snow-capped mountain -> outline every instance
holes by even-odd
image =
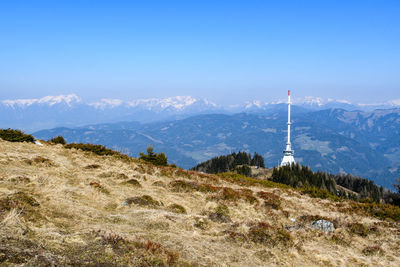
[[[329,99],[324,99],[319,97],[307,96],[308,97],[296,98],[292,98],[291,101],[293,105],[301,107],[306,109],[317,110],[327,109],[334,108],[340,108],[348,110],[352,110],[371,111],[377,109],[384,109],[395,108],[400,107],[400,99],[392,100],[382,103],[367,104],[359,103],[352,103],[347,100],[340,100],[328,98]],[[247,111],[258,111],[267,110],[274,106],[279,105],[286,104],[288,99],[280,99],[280,100],[269,102],[264,102],[259,100],[255,100],[247,102],[243,105],[233,107],[236,109],[241,109]]]
[[[205,99],[197,99],[190,96],[179,96],[163,98],[156,98],[129,100],[113,99],[103,99],[93,102],[84,102],[81,98],[74,94],[69,95],[47,96],[42,98],[28,99],[4,100],[0,101],[0,128],[18,128],[30,131],[60,126],[74,126],[95,123],[101,123],[121,121],[130,121],[149,122],[170,119],[178,119],[193,115],[216,112],[222,112],[216,104]]]
[[[105,98],[92,102],[86,102],[75,94],[66,94],[68,95],[46,96],[41,98],[27,99],[4,100],[0,101],[0,128],[17,128],[29,131],[33,131],[61,126],[74,126],[122,121],[135,121],[143,123],[166,120],[181,119],[194,115],[215,113],[226,114],[241,113],[241,112],[266,114],[285,109],[287,99],[269,102],[258,100],[250,101],[239,105],[229,106],[218,105],[206,99],[200,99],[189,96],[178,96],[162,98],[134,99],[115,99]],[[345,100],[324,99],[317,97],[306,97],[302,98],[293,98],[292,103],[298,111],[327,109],[332,108],[340,108],[348,110],[356,110],[369,111],[380,108],[391,108],[400,106],[400,100],[393,100],[386,103],[369,105],[363,104],[353,104]]]
[[[130,100],[126,101],[119,99],[102,99],[96,102],[88,103],[88,105],[102,110],[106,109],[110,109],[114,108],[121,107],[129,109],[139,109],[143,110],[152,111],[162,112],[167,110],[174,111],[184,111],[196,108],[200,111],[201,110],[211,110],[218,107],[216,104],[206,99],[197,99],[190,96],[173,96],[175,97],[159,98],[154,98],[142,99]]]
[[[46,96],[42,98],[36,99],[25,99],[9,100],[5,100],[1,101],[2,104],[7,107],[18,108],[26,108],[36,104],[37,105],[45,105],[52,106],[58,104],[64,104],[68,106],[72,106],[73,105],[81,102],[81,100],[77,95],[73,94],[72,94],[67,95],[51,96]]]

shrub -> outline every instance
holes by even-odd
[[[6,141],[15,142],[29,142],[33,143],[35,140],[33,136],[31,135],[25,134],[21,131],[19,130],[9,129],[11,128],[7,129],[0,129],[0,138],[1,138]]]
[[[212,198],[219,200],[233,201],[235,202],[239,200],[239,199],[243,199],[251,204],[252,204],[258,201],[253,195],[252,191],[248,189],[243,189],[235,190],[231,188],[227,187],[220,187],[217,194]]]
[[[173,204],[169,206],[168,205],[168,209],[173,212],[176,213],[182,214],[186,214],[186,209],[182,206],[178,204]]]
[[[228,230],[226,230],[222,232],[228,235],[228,239],[233,241],[240,242],[248,242],[248,238],[245,234],[234,231]]]
[[[12,194],[3,199],[0,199],[0,211],[9,210],[13,208],[23,209],[27,207],[28,206],[35,207],[40,206],[36,199],[29,195],[23,192],[18,192],[13,194]]]
[[[110,194],[109,190],[108,190],[101,185],[97,182],[90,182],[90,184],[89,185],[97,190],[102,193],[106,194]]]
[[[283,245],[284,247],[288,247],[293,245],[293,239],[289,232],[283,229],[273,227],[267,223],[263,222],[258,222],[249,229],[248,235],[250,240],[256,243],[264,244],[265,245],[275,247],[273,246]]]
[[[203,218],[196,218],[196,222],[194,223],[194,227],[198,228],[202,230],[204,230],[208,229],[210,225],[208,220],[207,220]]]
[[[128,156],[116,151],[107,148],[107,147],[100,145],[89,144],[77,143],[73,143],[65,145],[65,148],[70,149],[74,148],[79,150],[91,152],[101,156],[117,156],[121,158],[127,159],[131,159]]]
[[[156,181],[152,184],[153,186],[166,187],[165,183],[161,181]]]
[[[154,153],[154,150],[152,146],[148,146],[147,151],[147,155],[141,152],[140,151],[140,155],[139,159],[152,163],[153,165],[162,166],[168,166],[168,161],[166,155],[163,153]]]
[[[224,187],[220,192],[217,197],[219,199],[224,200],[235,201],[240,199],[240,194],[238,192],[231,188]]]
[[[179,192],[185,192],[198,191],[198,187],[197,183],[193,182],[188,182],[181,180],[176,180],[169,183],[169,186],[172,187],[174,191]]]
[[[91,164],[84,167],[86,169],[96,169],[101,168],[101,165],[97,164]]]
[[[51,142],[55,144],[60,144],[65,145],[66,143],[65,139],[60,135],[58,136],[53,138],[49,140]]]
[[[209,219],[215,222],[220,222],[225,223],[230,222],[232,221],[229,215],[229,210],[227,206],[225,205],[221,204],[219,205],[218,205],[214,212],[210,213],[209,215]]]
[[[376,254],[383,255],[384,253],[384,251],[378,246],[368,246],[366,247],[362,250],[362,253],[367,256],[376,255]]]
[[[330,240],[334,243],[341,246],[350,246],[351,244],[351,240],[347,238],[346,237],[346,236],[340,233],[335,233],[331,236]]]
[[[259,185],[264,187],[273,188],[292,188],[284,184],[273,182],[269,180],[260,180],[253,178],[248,177],[235,173],[218,173],[220,174],[215,174],[219,177],[228,182],[238,184],[244,186],[250,186]]]
[[[344,199],[332,194],[327,190],[309,186],[305,186],[301,188],[300,187],[300,191],[305,194],[309,195],[311,197],[315,198],[328,199],[334,201],[341,201]]]
[[[189,182],[182,180],[176,180],[169,183],[169,186],[173,188],[174,191],[179,192],[190,192],[197,191],[206,193],[217,192],[221,189],[221,187],[217,187],[209,184],[205,184],[193,182]]]
[[[277,210],[281,208],[281,198],[273,193],[261,191],[260,190],[257,194],[257,196],[264,200],[264,205],[273,209],[277,209]]]
[[[360,236],[365,237],[370,233],[369,228],[364,225],[360,223],[354,223],[349,225],[349,229],[350,233],[355,234]]]
[[[400,221],[400,207],[388,204],[368,203],[364,203],[350,202],[350,208],[345,210],[351,213],[356,212],[360,212],[380,219],[385,220],[392,220],[398,222]]]
[[[142,206],[160,206],[160,203],[152,198],[152,197],[148,195],[144,195],[139,197],[134,197],[126,199],[124,202],[125,203],[128,205],[133,204],[131,203],[136,204]]]
[[[49,159],[45,158],[41,156],[35,156],[37,157],[33,158],[33,162],[37,164],[42,164],[49,167],[50,166],[54,166],[54,163]]]
[[[124,183],[137,187],[141,187],[141,185],[138,180],[134,179],[131,179],[127,181]]]

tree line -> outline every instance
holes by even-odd
[[[380,202],[385,196],[388,191],[377,185],[372,181],[359,177],[348,174],[341,174],[335,175],[319,171],[314,173],[309,167],[303,166],[298,163],[296,164],[274,168],[272,176],[272,181],[282,183],[295,187],[315,187],[319,189],[326,190],[330,193],[337,196],[358,200],[363,199],[370,199],[376,202]],[[344,190],[343,188],[353,191],[354,193]]]
[[[254,152],[253,156],[246,152],[239,152],[237,153],[235,152],[229,155],[219,156],[211,159],[205,162],[199,164],[192,168],[191,170],[214,174],[218,173],[229,172],[233,172],[235,171],[246,176],[250,175],[251,171],[249,166],[255,166],[265,168],[264,158],[260,155]]]

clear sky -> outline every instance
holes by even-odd
[[[207,98],[221,104],[232,104],[255,99],[270,101],[285,97],[287,88],[291,88],[295,96],[316,96],[370,103],[400,98],[400,0],[394,0],[331,0],[310,1],[306,0],[257,0],[219,0],[105,1],[73,0],[31,1],[1,0],[0,5],[0,99],[30,98],[51,95],[75,93],[84,99],[115,98],[126,98],[130,99],[182,95]]]

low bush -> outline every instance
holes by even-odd
[[[349,231],[350,233],[358,235],[364,237],[368,236],[369,232],[370,232],[369,228],[364,225],[365,224],[357,223],[353,223],[348,225]]]
[[[79,150],[91,152],[101,156],[116,156],[120,158],[127,159],[131,159],[130,157],[121,153],[107,148],[107,147],[100,145],[89,144],[77,143],[73,143],[65,145],[65,148],[70,149],[74,148]]]
[[[90,182],[90,184],[89,185],[94,188],[100,192],[108,195],[109,194],[110,194],[109,190],[108,190],[97,182]]]
[[[260,190],[257,194],[257,196],[264,200],[264,206],[269,207],[273,208],[271,209],[277,209],[275,210],[281,209],[281,198],[273,193],[261,191]]]
[[[45,158],[41,156],[37,156],[33,158],[32,161],[37,164],[41,164],[49,167],[56,165],[49,159]]]
[[[169,186],[173,188],[174,191],[181,192],[190,192],[197,191],[201,192],[208,193],[218,192],[221,188],[222,187],[218,187],[208,184],[206,184],[189,181],[180,180],[176,180],[169,183]]]
[[[228,240],[238,242],[248,242],[249,240],[247,235],[242,233],[230,230],[226,230],[222,232],[228,235]]]
[[[125,182],[125,184],[131,185],[137,187],[141,187],[141,185],[139,181],[135,179],[131,179]]]
[[[60,144],[65,145],[66,143],[65,139],[60,135],[58,136],[53,138],[48,141],[55,144]]]
[[[250,203],[251,204],[258,202],[257,198],[253,196],[253,192],[249,189],[243,189],[235,190],[231,188],[225,187],[222,188],[222,189],[216,197],[217,199],[233,201],[238,201],[236,200],[242,199]]]
[[[35,140],[33,136],[31,135],[25,134],[21,131],[19,130],[9,129],[0,129],[0,138],[6,141],[15,142],[29,142],[34,143]]]
[[[347,238],[344,234],[340,233],[335,233],[331,235],[330,240],[335,244],[341,246],[350,246],[351,244],[351,239]]]
[[[280,245],[284,247],[288,247],[293,246],[294,242],[292,237],[289,232],[283,229],[279,228],[273,227],[267,223],[263,222],[258,222],[250,227],[248,234],[250,240],[257,243],[273,247]]]
[[[160,166],[168,166],[168,160],[165,154],[163,153],[154,153],[154,150],[152,146],[149,146],[147,149],[147,155],[141,152],[140,151],[140,155],[139,159],[152,163],[153,165]]]
[[[400,222],[400,207],[388,204],[380,204],[372,202],[373,203],[360,203],[352,201],[351,203],[350,201],[350,208],[345,208],[344,212],[345,211],[346,211],[350,213],[359,212],[384,220],[392,220],[396,222]]]
[[[29,195],[23,192],[18,192],[5,197],[7,198],[0,199],[0,212],[5,210],[8,211],[12,209],[13,208],[24,209],[28,206],[35,207],[40,206],[40,205],[36,199]]]
[[[381,247],[377,246],[368,246],[366,247],[362,250],[362,253],[367,256],[378,255],[383,255],[384,253],[384,252]]]
[[[203,218],[196,218],[196,220],[194,224],[194,227],[198,228],[202,230],[205,230],[209,228],[210,226],[210,224],[208,220]]]
[[[160,203],[152,198],[151,196],[147,195],[142,195],[144,196],[128,198],[123,202],[128,205],[132,204],[136,204],[142,206],[160,206]]]
[[[248,177],[235,173],[218,173],[217,176],[228,182],[238,184],[244,186],[253,186],[257,185],[269,188],[284,188],[282,189],[292,188],[287,185],[270,181],[271,180],[260,180],[253,178]]]
[[[160,181],[156,181],[151,185],[165,188],[166,186],[164,182]]]
[[[307,186],[303,186],[305,187],[301,187],[300,190],[303,194],[306,194],[310,196],[311,197],[315,198],[328,199],[334,201],[343,201],[344,199],[335,195],[331,194],[328,190],[315,187]]]
[[[216,207],[215,211],[210,213],[209,215],[209,219],[215,222],[227,223],[232,221],[229,215],[229,210],[227,206],[223,204],[221,204]]]
[[[172,205],[168,206],[168,210],[173,211],[171,212],[182,214],[186,214],[186,209],[182,206],[178,204],[170,204]]]
[[[86,169],[96,169],[101,168],[101,165],[97,164],[91,164],[84,167]]]
[[[83,253],[87,254],[88,259],[85,257],[76,262],[72,261],[74,266],[156,266],[188,266],[187,262],[179,261],[179,253],[169,250],[160,244],[147,239],[139,238],[137,235],[136,238],[127,238],[116,233],[99,230],[91,232],[87,239],[89,244],[92,242],[97,246],[103,246],[99,249],[94,247],[80,247],[73,253],[68,253],[70,258]],[[104,253],[105,247],[111,247],[113,251],[113,254]],[[100,237],[100,243],[98,240]]]

